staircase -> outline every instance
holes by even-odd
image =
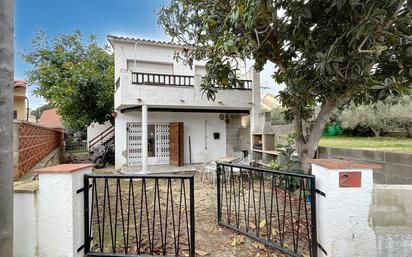
[[[113,139],[114,137],[114,126],[111,126],[92,139],[88,142],[88,148],[89,152],[93,151],[106,142]]]

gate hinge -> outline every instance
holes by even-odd
[[[84,191],[84,188],[81,188],[77,190],[76,193],[77,194],[78,194]],[[89,190],[92,186],[92,184],[89,184]]]
[[[315,189],[315,192],[323,196],[324,197],[326,197],[326,194],[324,192],[317,189]]]

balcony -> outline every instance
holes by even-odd
[[[216,95],[215,101],[209,101],[202,90],[201,86],[202,78],[200,75],[191,76],[185,75],[162,74],[141,72],[132,72],[128,70],[121,70],[119,76],[121,83],[116,83],[118,88],[115,94],[115,109],[120,110],[131,108],[142,104],[146,104],[151,108],[157,108],[201,110],[207,110],[222,111],[249,112],[252,106],[252,89],[254,84],[252,80],[242,80],[237,88],[225,90],[220,90]]]
[[[170,74],[162,74],[148,73],[132,72],[132,84],[158,85],[173,86],[193,86],[193,76],[174,75]]]
[[[193,76],[176,75],[168,74],[143,73],[140,72],[132,72],[132,84],[141,85],[143,84],[148,85],[153,85],[176,86],[194,86],[193,82],[194,78]],[[239,80],[239,84],[235,87],[229,89],[252,90],[252,80]],[[215,86],[216,88],[220,88],[219,86]]]

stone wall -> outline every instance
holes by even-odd
[[[35,165],[42,160],[54,150],[60,146],[64,139],[64,132],[60,129],[49,128],[33,123],[22,121],[15,121],[14,124],[13,152],[14,156],[14,177],[18,178],[22,176],[27,172]]]
[[[395,256],[409,256],[412,252],[412,185],[374,185],[373,192],[373,200],[372,209],[370,214],[370,218],[374,230],[376,234],[376,242],[378,257]]]
[[[234,151],[249,150],[250,148],[250,127],[242,127],[242,116],[237,114],[229,114],[226,124],[226,156],[233,156]]]
[[[412,184],[412,154],[368,150],[324,147],[318,147],[318,158],[326,158],[330,159],[333,158],[354,160],[371,163],[380,164],[384,167],[374,170],[374,183],[381,184]]]

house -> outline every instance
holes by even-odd
[[[205,74],[205,61],[194,61],[192,68],[186,63],[174,59],[175,51],[183,49],[183,45],[167,42],[108,35],[108,39],[114,50],[115,60],[115,146],[115,168],[120,168],[140,166],[146,172],[148,165],[169,164],[177,166],[185,164],[216,160],[233,154],[233,152],[245,148],[250,149],[250,127],[246,135],[242,126],[242,116],[249,115],[251,128],[256,124],[260,110],[260,99],[260,78],[258,73],[252,68],[246,71],[246,63],[241,67],[238,77],[243,83],[241,88],[220,90],[217,95],[215,101],[208,100],[201,90],[200,85],[202,78]],[[248,140],[235,140],[240,136],[244,138],[244,134]]]
[[[56,128],[62,128],[64,127],[63,122],[61,117],[58,113],[57,108],[52,108],[54,109],[44,110],[41,114],[37,123],[47,127]]]
[[[280,108],[281,106],[281,104],[277,97],[273,94],[272,93],[268,93],[264,95],[261,100],[261,108],[264,110],[268,111],[272,110],[276,108]]]
[[[28,120],[28,108],[26,105],[26,98],[27,100],[26,94],[26,90],[28,83],[27,81],[23,80],[15,80],[14,83],[14,88],[13,95],[14,99],[13,118],[16,120]]]

